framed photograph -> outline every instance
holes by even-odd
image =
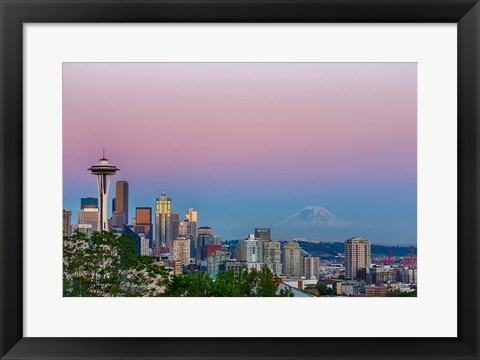
[[[479,359],[479,121],[480,5],[475,1],[269,1],[96,1],[1,1],[0,201],[1,280],[0,355],[2,359],[69,358],[82,359],[119,358],[365,358]]]

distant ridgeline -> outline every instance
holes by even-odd
[[[315,243],[299,241],[300,247],[307,252],[316,255],[324,255],[321,253],[328,253],[326,252],[337,253],[344,253],[344,242],[325,242]],[[411,251],[411,246],[389,245],[383,245],[371,244],[371,253],[377,255],[389,255],[391,248],[392,252],[392,256],[402,257],[410,255]],[[416,246],[414,252],[416,253]]]
[[[316,243],[304,241],[298,241],[298,243],[302,249],[306,251],[307,253],[323,257],[328,257],[330,253],[331,255],[344,252],[344,242],[322,242]],[[392,256],[403,257],[410,255],[411,251],[411,246],[389,245],[383,245],[371,244],[371,251],[372,255],[383,255],[387,256],[392,249]],[[223,243],[226,245],[235,246],[238,242],[238,240],[230,240]],[[414,250],[416,256],[417,250],[415,245]]]

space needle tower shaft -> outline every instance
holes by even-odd
[[[108,162],[108,159],[105,158],[105,152],[102,157],[98,163],[93,165],[88,169],[91,173],[91,174],[96,176],[97,181],[97,185],[99,200],[99,205],[98,226],[97,231],[108,231],[108,218],[107,214],[108,194],[110,186],[111,180],[111,176],[116,174],[116,172],[120,170],[114,165]]]

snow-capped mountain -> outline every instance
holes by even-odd
[[[278,223],[274,226],[284,228],[288,227],[303,228],[327,228],[348,229],[358,227],[363,225],[350,222],[341,218],[328,210],[320,206],[308,206]]]

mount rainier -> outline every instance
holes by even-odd
[[[359,224],[350,222],[338,216],[332,212],[320,206],[308,206],[276,224],[275,227],[288,228],[286,227],[305,228],[325,228],[348,229],[366,226]]]

